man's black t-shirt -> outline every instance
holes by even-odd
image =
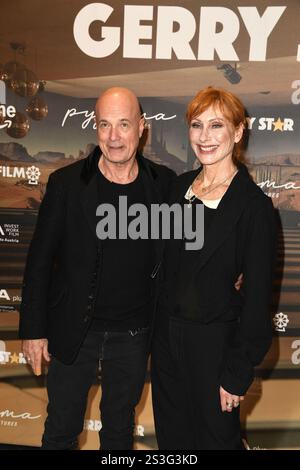
[[[128,235],[126,239],[118,239],[119,229],[119,196],[126,196],[128,209],[132,204],[140,203],[147,206],[140,168],[137,178],[129,184],[117,184],[106,179],[103,174],[99,171],[97,176],[98,180],[99,204],[110,204],[115,208],[116,218],[116,239],[105,239],[100,242],[101,250],[101,256],[98,293],[96,300],[94,318],[91,328],[102,331],[123,331],[128,329],[148,326],[151,310],[152,312],[151,278],[153,254],[151,239],[139,239],[133,240]],[[127,216],[128,225],[135,217]]]

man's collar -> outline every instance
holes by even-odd
[[[99,160],[101,156],[101,151],[99,147],[100,146],[96,146],[94,150],[86,157],[81,173],[81,178],[87,185],[93,176],[97,173],[98,169]],[[140,168],[146,171],[146,172],[152,179],[156,179],[157,175],[155,169],[151,164],[151,162],[146,159],[138,152],[136,157]]]

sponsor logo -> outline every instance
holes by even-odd
[[[7,409],[5,410],[0,410],[0,426],[15,427],[17,427],[19,423],[25,420],[35,420],[40,418],[41,416],[40,414],[35,416],[28,412],[24,412],[18,413],[12,410]]]
[[[195,16],[188,8],[177,6],[124,5],[123,24],[117,26],[114,19],[114,26],[110,26],[110,17],[114,18],[114,8],[108,4],[99,2],[85,5],[78,13],[74,21],[73,32],[75,42],[82,52],[91,57],[102,58],[114,54],[122,44],[122,58],[149,59],[153,58],[168,60],[172,59],[173,54],[178,60],[214,60],[216,55],[222,61],[231,61],[236,62],[240,59],[233,45],[241,30],[246,30],[250,38],[248,61],[266,61],[268,40],[272,32],[285,10],[287,6],[268,6],[261,15],[257,7],[247,6],[237,7],[238,12],[226,7],[201,7]],[[100,27],[101,40],[96,40],[90,36],[90,25],[96,21],[102,23]],[[197,44],[193,49],[190,43]],[[152,25],[155,17],[156,24]]]
[[[0,129],[6,128],[11,126],[11,120],[16,114],[16,109],[13,105],[6,106],[6,86],[4,81],[0,80]]]
[[[273,320],[275,328],[276,331],[281,332],[285,332],[286,330],[286,328],[289,322],[288,315],[284,314],[283,312],[279,312],[274,316]]]
[[[0,175],[7,178],[13,178],[26,179],[28,180],[28,184],[33,185],[37,185],[41,173],[38,167],[37,167],[33,165],[31,166],[26,168],[24,167],[20,167],[0,166]]]
[[[298,105],[299,103],[300,105],[300,80],[294,80],[291,85],[291,88],[296,89],[294,90],[296,91],[292,92],[291,99],[292,104]]]
[[[292,341],[291,348],[296,350],[292,353],[291,360],[292,364],[297,365],[299,365],[300,363],[300,341],[299,339]]]
[[[102,426],[102,424],[100,420],[95,420],[89,419],[84,421],[84,429],[88,431],[94,431],[98,432],[101,430]],[[145,434],[145,430],[144,426],[140,425],[136,425],[134,431],[134,435],[139,436],[144,436]]]
[[[271,188],[276,189],[290,190],[291,189],[296,190],[300,189],[300,186],[297,186],[295,182],[292,182],[290,181],[286,183],[282,184],[277,184],[277,182],[276,181],[267,179],[267,180],[257,183],[257,185],[261,187],[263,189],[267,189]]]
[[[64,127],[68,119],[78,116],[82,116],[83,120],[81,126],[82,129],[86,129],[93,122],[93,129],[96,130],[97,128],[97,124],[95,120],[96,118],[95,112],[87,110],[79,111],[78,112],[76,108],[72,108],[67,110],[63,118],[62,122],[61,127]],[[143,115],[148,125],[150,120],[154,120],[159,121],[161,120],[166,121],[174,119],[178,116],[177,115],[167,116],[163,113],[158,113],[152,116],[148,116],[144,112]]]
[[[20,228],[19,224],[4,224],[0,225],[0,242],[11,243],[19,243],[20,229]]]
[[[5,299],[9,301],[10,301],[10,296],[8,294],[7,290],[3,289],[0,289],[0,299]]]
[[[3,299],[14,302],[21,302],[22,298],[18,295],[11,296],[7,293],[9,292],[5,289],[0,289],[0,300]]]
[[[274,132],[279,131],[279,132],[290,131],[294,131],[294,123],[293,119],[287,117],[282,119],[279,117],[273,118],[275,117],[261,117],[259,118],[255,117],[247,118],[248,124],[249,129],[251,130],[255,129],[261,131],[270,131]]]
[[[23,353],[10,352],[5,350],[0,350],[0,364],[3,365],[10,364],[23,365],[27,364],[27,362]]]

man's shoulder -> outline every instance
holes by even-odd
[[[54,180],[65,182],[68,180],[75,178],[79,178],[86,159],[82,159],[80,160],[72,163],[58,169],[51,173],[51,177],[53,181]]]
[[[165,165],[156,163],[140,154],[140,157],[145,165],[149,167],[149,168],[160,176],[163,177],[168,178],[172,178],[176,177],[176,175],[175,171]]]

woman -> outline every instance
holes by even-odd
[[[188,204],[188,208],[194,212],[197,204],[204,204],[204,244],[201,250],[194,251],[186,250],[184,240],[174,240],[167,243],[164,267],[164,279],[153,343],[152,362],[152,378],[155,424],[159,449],[243,449],[240,430],[239,405],[254,378],[254,367],[261,362],[271,343],[270,299],[275,250],[276,232],[272,202],[252,180],[243,161],[244,132],[246,128],[245,110],[239,99],[227,91],[208,87],[198,93],[188,106],[187,115],[190,143],[202,169],[188,172],[178,177],[173,184],[170,203]],[[243,279],[241,289],[234,287],[241,273]]]

